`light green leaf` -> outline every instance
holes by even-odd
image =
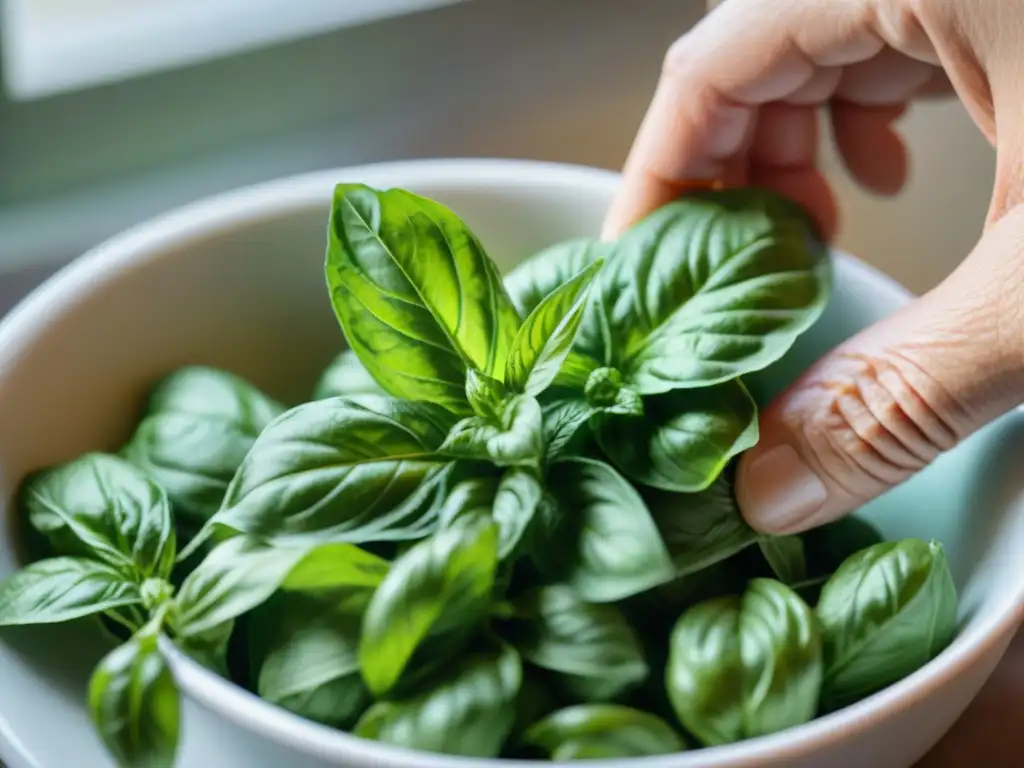
[[[660,208],[620,237],[594,291],[597,323],[604,329],[605,363],[621,370],[627,385],[644,395],[717,384],[763,368],[779,359],[820,315],[826,303],[831,281],[826,247],[814,237],[808,217],[795,204],[771,191],[744,188],[696,192]]]
[[[669,580],[674,576],[673,564],[644,501],[632,486],[609,465],[592,459],[570,458],[552,464],[551,476],[558,479],[548,490],[557,504],[559,517],[536,559],[542,569],[552,569],[586,601],[596,603],[617,601]]]
[[[219,528],[286,541],[297,537],[358,543],[422,538],[436,525],[435,501],[443,489],[445,463],[437,453],[454,419],[440,407],[424,403],[404,402],[385,397],[363,396],[358,400],[335,398],[306,403],[287,412],[260,435],[229,488],[222,510],[213,518],[208,529]]]
[[[146,410],[147,414],[164,413],[190,414],[195,416],[221,419],[245,427],[253,438],[285,409],[282,405],[264,394],[240,377],[230,372],[203,366],[186,366],[175,371],[160,381],[150,394]]]
[[[847,559],[823,587],[816,611],[823,631],[825,654],[825,680],[822,696],[825,709],[835,709],[856,701],[907,676],[931,660],[949,644],[956,630],[957,594],[941,544],[915,539],[879,543],[858,552]]]
[[[273,545],[248,536],[232,537],[215,547],[183,583],[177,599],[178,613],[174,620],[176,632],[185,638],[207,634],[261,604],[280,588],[321,590],[333,587],[372,587],[381,582],[387,570],[386,563],[353,545],[336,543],[318,544],[311,542],[289,545]],[[326,569],[327,560],[334,560],[334,568]]]
[[[465,373],[471,367],[498,378],[521,321],[495,267],[472,232],[451,210],[433,201],[399,189],[380,191],[358,184],[338,184],[335,190],[329,230],[326,271],[333,306],[349,345],[382,388],[396,397],[434,402],[458,413],[466,412]]]
[[[523,675],[520,659],[512,648],[504,647],[498,649],[474,650],[462,655],[442,678],[412,697],[378,702],[365,713],[354,730],[354,735],[392,745],[425,752],[485,758],[497,757],[515,721],[515,706]]]
[[[501,412],[503,403],[508,395],[503,382],[485,375],[474,369],[470,369],[467,373],[466,384],[467,399],[474,412],[479,416],[489,418],[496,418]]]
[[[347,397],[355,395],[382,395],[386,394],[362,363],[354,351],[347,349],[337,355],[317,381],[314,391],[313,399],[318,400],[336,397]]]
[[[180,697],[170,670],[159,650],[156,635],[144,634],[132,638],[125,644],[112,650],[100,663],[91,677],[88,694],[89,712],[103,742],[120,765],[150,768],[173,768],[178,744],[180,716]]]
[[[705,491],[697,493],[678,493],[647,489],[643,494],[652,518],[671,557],[677,578],[693,574],[728,558],[756,542],[759,536],[743,519],[734,497],[732,472],[720,475]]]
[[[580,442],[580,432],[595,412],[594,408],[582,398],[558,399],[542,405],[542,429],[546,460],[550,462],[574,454]]]
[[[493,418],[474,416],[462,420],[453,427],[440,449],[441,454],[455,458],[490,461],[499,466],[537,466],[544,454],[541,406],[535,398],[529,395],[517,395],[503,405],[500,421]]]
[[[11,574],[0,585],[0,626],[53,623],[63,622],[121,607],[142,605],[142,598],[138,584],[126,577],[124,573],[104,563],[84,558],[68,557],[56,557],[31,563]]]
[[[170,574],[176,552],[176,544],[169,501],[164,491],[130,463],[111,455],[100,453],[88,453],[73,461],[31,476],[23,484],[20,493],[22,503],[34,528],[47,537],[56,554],[97,558],[125,573],[131,573],[143,578],[154,576],[165,578]]]
[[[351,600],[330,596],[291,594],[275,603],[274,610],[261,625],[267,650],[259,672],[257,689],[261,698],[305,718],[339,728],[350,727],[372,701],[362,679],[358,659],[361,613]]]
[[[516,601],[514,617],[503,630],[503,637],[512,642],[524,660],[536,666],[554,673],[560,688],[573,698],[597,701],[613,699],[643,681],[649,673],[640,640],[616,606],[588,604],[579,599],[572,588],[562,585],[553,585],[530,591]]]
[[[798,536],[775,536],[763,535],[757,541],[762,554],[775,575],[779,580],[788,585],[793,586],[805,580],[807,575],[807,570],[803,540]]]
[[[603,264],[599,259],[577,275],[551,292],[529,315],[513,341],[505,369],[504,379],[508,388],[535,396],[547,389],[554,381],[570,351],[583,318],[586,305],[587,290]]]
[[[559,762],[583,759],[621,759],[683,752],[686,744],[670,725],[655,715],[625,706],[610,704],[589,704],[573,706],[556,711],[530,727],[525,735],[526,742],[543,749],[552,761]]]
[[[462,635],[486,616],[498,561],[498,532],[496,526],[484,517],[465,518],[412,547],[394,562],[388,575],[376,590],[365,615],[360,648],[360,659],[363,676],[370,690],[378,697],[388,692],[397,683],[419,647],[431,636]],[[458,652],[458,643],[446,642],[448,653]]]
[[[671,703],[683,726],[709,747],[777,732],[807,722],[815,716],[822,679],[822,652],[821,637],[813,611],[791,589],[773,579],[751,579],[743,595],[711,599],[688,609],[679,619],[672,632],[665,682]]]
[[[577,239],[558,243],[543,249],[519,264],[505,276],[504,283],[513,302],[522,316],[528,316],[553,292],[599,260],[606,259],[610,255],[611,245],[589,239]]]
[[[704,490],[716,479],[733,457],[755,445],[758,439],[757,408],[743,385],[737,381],[697,390],[677,390],[661,395],[644,398],[644,417],[597,414],[593,420],[594,433],[600,447],[617,469],[635,482],[667,491],[694,492]]]

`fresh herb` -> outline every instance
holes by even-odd
[[[579,240],[550,247],[502,278],[477,237],[445,206],[408,192],[341,183],[334,192],[325,267],[328,294],[346,345],[316,383],[309,401],[287,408],[233,373],[195,365],[173,372],[154,386],[137,429],[117,455],[95,452],[26,477],[18,494],[37,557],[0,584],[0,625],[43,624],[92,617],[119,640],[92,675],[88,706],[103,741],[122,767],[173,767],[179,731],[179,696],[162,650],[170,641],[202,665],[301,717],[405,748],[482,758],[531,755],[559,761],[663,754],[775,732],[871,693],[923,665],[949,642],[955,626],[956,596],[940,546],[914,540],[882,543],[874,528],[853,517],[799,536],[768,537],[751,530],[738,511],[733,486],[735,460],[758,441],[757,409],[741,378],[774,363],[820,315],[829,291],[829,260],[802,211],[780,197],[757,189],[698,193],[664,207],[610,244]]]

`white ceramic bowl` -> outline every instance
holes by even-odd
[[[12,532],[11,492],[25,472],[95,449],[115,449],[129,433],[146,389],[157,377],[185,363],[206,363],[234,370],[280,398],[296,402],[307,394],[314,378],[343,343],[328,302],[322,270],[328,209],[334,183],[344,180],[405,187],[447,203],[469,222],[503,269],[558,239],[595,235],[618,180],[615,173],[532,162],[458,160],[398,163],[322,172],[263,185],[203,201],[137,227],[89,252],[32,294],[0,325],[0,508]],[[1021,494],[1024,479],[1012,465],[1024,446],[1024,417],[1014,412],[946,456],[919,476],[865,510],[888,536],[936,537],[946,543],[961,596],[962,631],[942,656],[900,683],[845,710],[777,735],[710,750],[618,763],[624,768],[807,766],[908,766],[936,742],[972,699],[997,662],[1019,623],[1024,595],[1024,525]],[[180,768],[382,768],[445,768],[498,763],[413,753],[368,742],[291,716],[174,655],[174,669],[185,697]],[[0,637],[0,756],[12,768],[104,768],[110,765],[81,708],[85,681],[103,646],[85,625],[4,630]],[[757,382],[768,392],[792,378],[825,349],[908,300],[904,289],[851,257],[836,254],[836,293],[825,316],[791,353]],[[0,545],[0,578],[17,566],[10,534]]]

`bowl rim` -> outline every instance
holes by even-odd
[[[579,190],[594,187],[612,192],[620,180],[619,172],[578,165],[530,160],[479,158],[444,158],[408,160],[357,165],[294,175],[209,196],[140,223],[104,241],[55,272],[13,308],[0,323],[0,360],[16,367],[19,356],[58,314],[70,311],[80,296],[115,278],[120,271],[160,259],[173,250],[270,216],[323,204],[326,211],[334,184],[346,177],[375,186],[428,184],[432,189],[463,189],[471,185]],[[669,755],[634,758],[621,762],[637,768],[715,768],[798,757],[823,748],[840,733],[844,738],[869,729],[890,711],[905,709],[959,676],[1010,636],[1024,617],[1024,586],[1022,582],[1005,608],[968,625],[940,655],[901,681],[844,709],[778,733],[728,745]],[[180,689],[196,702],[242,727],[305,754],[342,762],[357,757],[398,768],[460,768],[473,765],[537,766],[541,762],[498,758],[486,760],[421,752],[374,742],[299,717],[212,673],[183,654],[165,637],[161,642]],[[850,255],[832,249],[838,267],[859,274],[895,308],[908,302],[912,294],[888,275]],[[0,737],[17,750],[19,740],[0,719]]]

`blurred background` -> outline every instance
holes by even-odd
[[[705,13],[703,0],[192,0],[0,0],[3,96],[0,100],[0,314],[53,269],[124,227],[201,196],[291,173],[368,161],[452,155],[539,158],[619,169],[650,97],[666,47]],[[993,168],[993,154],[958,104],[917,107],[902,123],[912,149],[912,181],[896,201],[874,199],[851,185],[835,162],[827,135],[822,155],[841,197],[843,227],[839,246],[884,269],[915,291],[923,291],[945,276],[974,243],[986,209]]]

